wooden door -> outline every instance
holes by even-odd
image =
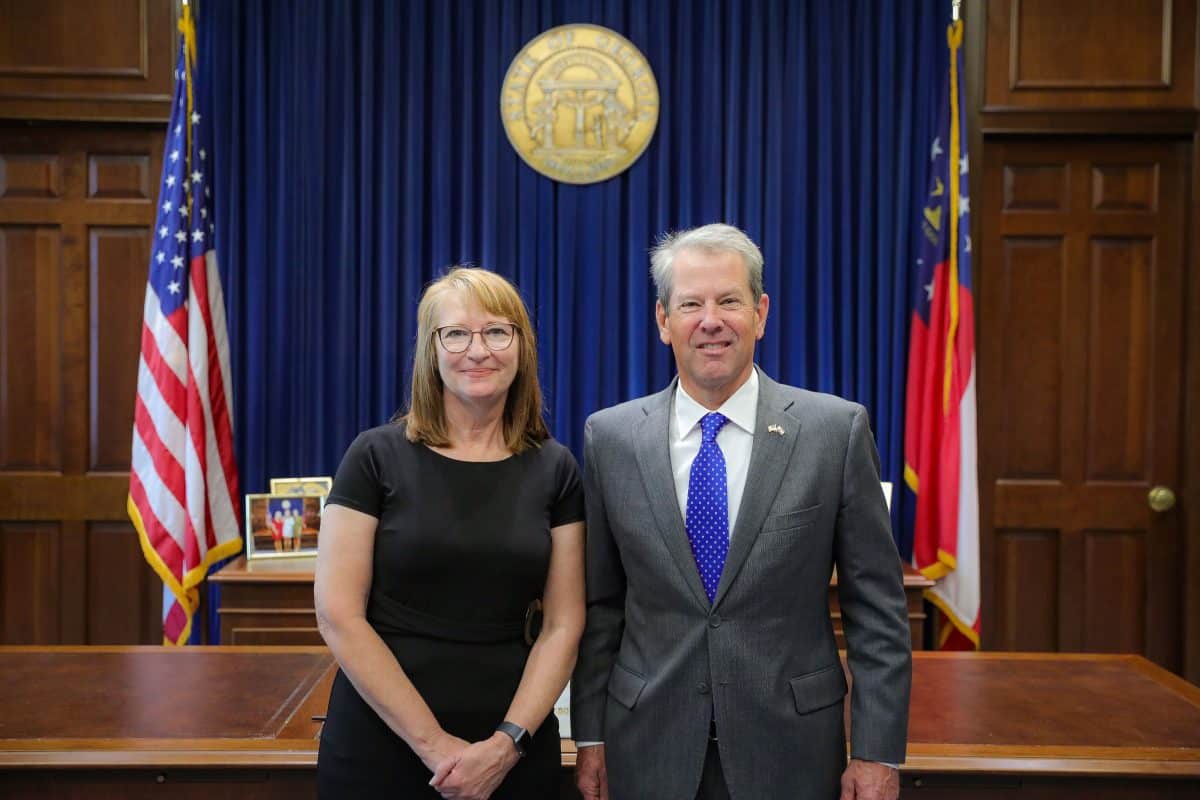
[[[0,123],[0,644],[62,644],[161,643],[161,583],[147,565],[125,510],[142,314],[164,137],[162,126],[139,126]]]
[[[1180,494],[1184,249],[1189,151],[1188,142],[1065,138],[990,140],[985,147],[979,289],[980,465],[985,647],[991,649],[1141,653],[1173,671],[1181,670],[1183,553],[1179,510],[1152,511],[1147,494],[1158,485]]]

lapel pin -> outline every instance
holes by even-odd
[[[782,436],[785,434],[785,430],[779,425],[775,424],[772,424],[767,427],[768,432],[774,433]]]

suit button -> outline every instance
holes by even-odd
[[[705,682],[699,682],[696,687],[699,694],[704,695],[709,694],[710,690],[709,685]]]
[[[710,616],[708,624],[712,628],[718,628],[721,624],[722,621],[720,616],[718,614],[714,614]]]

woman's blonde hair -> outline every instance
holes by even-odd
[[[543,419],[543,399],[538,379],[536,339],[525,305],[515,287],[502,276],[484,269],[457,266],[426,288],[417,310],[418,325],[414,356],[409,407],[407,413],[397,418],[405,421],[407,439],[434,447],[450,446],[444,407],[444,386],[438,366],[435,325],[440,303],[449,292],[460,292],[476,301],[486,312],[509,319],[517,326],[515,346],[520,348],[516,375],[508,391],[503,418],[503,433],[507,448],[515,454],[537,446],[550,435]]]

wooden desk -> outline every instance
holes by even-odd
[[[319,724],[311,718],[323,714],[335,664],[324,648],[4,648],[0,652],[0,796],[7,798],[132,798],[169,795],[186,800],[214,797],[295,798],[313,796]],[[917,653],[914,657],[914,685],[908,760],[902,768],[903,797],[936,800],[1034,798],[1121,800],[1200,797],[1200,690],[1137,656],[1101,656]],[[564,741],[563,766],[574,764],[574,746]]]
[[[316,626],[312,587],[315,559],[310,557],[248,560],[240,556],[208,579],[220,585],[220,643],[224,645],[318,645],[323,643]],[[905,589],[913,648],[922,649],[925,618],[922,592],[934,583],[903,564]],[[835,574],[831,582],[829,594],[830,610],[839,647],[845,648]]]
[[[207,578],[220,586],[220,604],[217,612],[220,622],[220,645],[324,645],[316,623],[313,592],[314,557],[281,558],[248,560],[242,555]]]

